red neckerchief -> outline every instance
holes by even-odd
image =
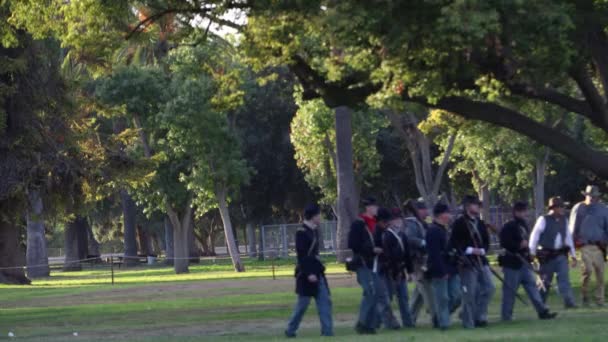
[[[376,225],[376,218],[374,217],[370,217],[364,214],[361,214],[360,217],[366,224],[368,228],[368,230],[372,233],[374,233]]]

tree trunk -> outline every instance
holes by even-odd
[[[149,234],[150,239],[151,243],[151,251],[153,255],[159,256],[162,252],[163,248],[160,246],[164,246],[164,242],[160,239],[159,235],[155,232]]]
[[[136,205],[132,198],[125,189],[120,191],[123,216],[124,251],[124,261],[126,266],[133,266],[138,264],[137,253],[136,226]]]
[[[212,230],[208,237],[209,245],[211,251],[211,255],[214,256],[216,255],[215,248],[215,237],[214,230]]]
[[[76,232],[76,236],[78,248],[78,259],[83,260],[88,259],[88,230],[89,226],[88,218],[84,217],[80,225]]]
[[[86,219],[78,215],[73,221],[65,225],[64,234],[65,239],[64,243],[65,257],[63,271],[79,271],[83,268],[78,260],[79,260],[81,252],[79,250],[81,246],[79,242],[79,230],[86,230]]]
[[[253,257],[252,258],[257,256],[257,242],[256,237],[255,226],[250,222],[249,221],[246,225],[246,232],[248,247],[248,251],[249,257]]]
[[[443,154],[442,160],[434,174],[432,166],[433,162],[431,155],[431,143],[428,138],[418,127],[418,119],[411,113],[406,112],[401,114],[389,111],[388,115],[392,124],[406,144],[413,167],[415,179],[415,183],[420,195],[424,200],[427,206],[431,208],[437,203],[444,174],[447,168],[454,145],[456,137],[454,134],[449,137],[447,146]]]
[[[26,219],[27,221],[27,239],[26,250],[27,274],[29,278],[49,277],[50,271],[48,260],[47,242],[45,232],[44,222],[42,218],[43,208],[42,199],[38,190],[34,190],[29,192],[29,208]]]
[[[88,247],[88,255],[91,256],[101,257],[99,242],[96,239],[91,226],[90,223],[87,227]]]
[[[166,258],[165,263],[168,265],[173,265],[174,251],[173,232],[173,228],[170,220],[168,216],[165,216],[164,223],[165,245],[164,243],[165,253]]]
[[[192,263],[200,263],[200,250],[198,246],[197,247],[196,239],[194,233],[194,225],[191,220],[191,224],[189,225],[188,232],[189,254],[189,262]]]
[[[25,254],[21,247],[19,239],[19,229],[9,222],[2,218],[0,218],[0,268],[17,267],[12,269],[0,270],[0,283],[15,284],[30,284],[31,282],[25,275],[24,268],[22,267],[25,263]]]
[[[535,168],[534,187],[534,203],[535,207],[534,210],[535,218],[539,217],[544,213],[545,201],[545,177],[547,165],[549,154],[549,149],[545,148],[543,155],[537,157]]]
[[[136,225],[137,233],[137,239],[139,243],[139,254],[142,255],[148,256],[153,254],[152,247],[152,243],[150,234],[147,231],[141,224],[137,224],[139,225]]]
[[[216,195],[218,203],[220,214],[224,227],[225,239],[230,257],[231,257],[234,269],[238,272],[245,272],[244,266],[241,262],[240,257],[236,243],[233,229],[228,207],[227,198],[227,189],[223,186],[217,184]]]
[[[342,106],[335,109],[336,152],[337,164],[338,206],[337,248],[336,250],[338,262],[344,262],[348,256],[347,249],[347,243],[350,226],[356,217],[356,213],[359,200],[355,193],[355,181],[353,165],[352,134],[352,110],[348,107]]]
[[[485,182],[480,184],[479,195],[481,202],[482,200],[481,214],[480,212],[481,219],[487,222],[488,223],[490,223],[490,207],[491,203],[490,196],[490,191],[488,186]]]
[[[174,257],[174,270],[176,274],[189,273],[189,246],[188,242],[189,232],[189,227],[191,223],[193,207],[192,206],[192,194],[190,196],[185,207],[182,219],[179,218],[176,210],[167,203],[165,207],[173,229]]]
[[[188,228],[180,225],[177,229],[173,228],[174,252],[174,269],[176,274],[187,273],[189,272],[189,257]]]

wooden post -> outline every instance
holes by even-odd
[[[282,247],[281,256],[285,258],[287,258],[289,253],[288,248],[289,246],[287,232],[287,228],[285,224],[284,224],[280,226],[281,232],[281,236],[282,240],[281,243]]]
[[[275,258],[272,258],[272,272],[273,280],[276,280],[275,269]]]
[[[112,253],[110,257],[111,269],[111,284],[114,285],[114,266],[113,259],[113,255]]]

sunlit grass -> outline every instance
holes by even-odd
[[[283,277],[293,276],[294,268],[294,259],[279,259],[272,261],[260,261],[249,259],[245,259],[246,272],[238,273],[233,270],[232,266],[228,260],[223,259],[215,262],[205,260],[203,264],[194,264],[189,267],[189,273],[183,274],[176,274],[171,266],[138,267],[132,268],[114,267],[114,285],[120,285],[177,282],[182,282],[226,279],[261,278]],[[53,270],[50,277],[33,280],[32,286],[38,288],[53,288],[76,287],[111,284],[112,280],[110,265],[105,264],[86,266],[93,268],[75,272],[64,272],[60,270]],[[327,258],[327,274],[333,274],[346,273],[344,265],[336,263],[334,258]],[[23,288],[22,286],[0,284],[0,289]]]
[[[160,266],[116,269],[114,286],[109,284],[109,268],[96,266],[79,272],[54,272],[50,278],[34,281],[32,286],[0,286],[0,339],[12,330],[20,341],[211,341],[231,341],[238,340],[267,341],[282,340],[281,333],[295,300],[292,281],[272,281],[272,267],[274,263],[276,276],[291,280],[293,276],[293,260],[259,261],[246,259],[247,273],[235,273],[228,262],[205,263],[191,266],[189,274],[175,275],[172,268]],[[594,308],[563,312],[559,296],[552,294],[551,307],[561,312],[558,320],[551,322],[538,321],[532,308],[516,304],[515,322],[509,324],[499,323],[501,290],[499,286],[490,310],[491,328],[470,331],[462,329],[455,317],[453,328],[447,334],[432,330],[426,317],[417,329],[397,332],[382,331],[378,336],[357,336],[352,329],[360,300],[360,291],[354,279],[342,277],[342,287],[334,285],[331,290],[335,316],[337,341],[522,341],[605,341],[608,337],[605,325],[608,320],[608,310]],[[318,320],[311,306],[299,335],[299,340],[309,341],[318,340]],[[344,267],[328,259],[328,274],[345,274]],[[580,283],[579,272],[572,272],[573,286],[578,287]],[[247,284],[257,284],[259,292],[247,292]],[[227,288],[213,284],[231,284]],[[72,332],[79,332],[78,338],[72,337]]]

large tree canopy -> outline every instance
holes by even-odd
[[[383,106],[394,106],[406,100],[450,111],[467,118],[485,121],[517,131],[563,154],[603,177],[608,176],[608,154],[603,150],[578,142],[569,134],[538,121],[514,103],[520,101],[548,103],[559,111],[565,110],[581,116],[604,132],[608,132],[608,95],[605,89],[608,84],[608,40],[605,29],[608,22],[608,6],[602,1],[402,1],[345,2],[319,1],[282,3],[272,8],[252,10],[245,33],[246,41],[254,59],[260,63],[287,63],[298,76],[308,97],[323,97],[329,105],[355,105],[367,100]]]

